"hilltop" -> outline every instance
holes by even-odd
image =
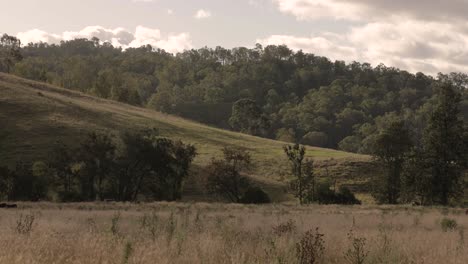
[[[243,134],[220,129],[166,114],[109,100],[93,97],[89,95],[38,82],[28,80],[11,75],[0,73],[0,118],[2,126],[0,133],[0,159],[3,164],[13,165],[18,160],[34,161],[46,159],[52,145],[55,141],[60,140],[73,145],[88,133],[92,131],[108,132],[116,134],[129,130],[134,130],[147,127],[157,128],[161,135],[174,139],[178,139],[196,146],[198,155],[194,163],[200,169],[212,159],[219,156],[223,147],[228,145],[245,148],[250,151],[257,166],[252,172],[253,176],[257,181],[266,186],[270,193],[282,193],[285,185],[287,165],[282,150],[283,142]],[[330,167],[327,171],[339,176],[351,184],[349,176],[356,171],[343,168],[359,164],[357,168],[369,160],[368,156],[321,148],[307,147],[308,157],[317,160],[319,166],[329,163]],[[198,195],[200,188],[188,187],[188,192],[193,195]],[[196,179],[192,179],[191,185],[195,185]]]

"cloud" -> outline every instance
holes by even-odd
[[[72,40],[78,38],[85,38],[90,39],[94,37],[98,38],[103,42],[108,42],[115,46],[123,47],[124,49],[132,47],[139,47],[143,45],[150,45],[156,48],[160,48],[172,53],[180,52],[186,49],[190,49],[193,47],[191,38],[188,33],[180,33],[176,34],[172,33],[163,35],[159,29],[154,29],[141,26],[137,26],[134,32],[127,31],[123,28],[110,29],[99,26],[90,26],[78,31],[66,31],[59,35],[50,33],[37,29],[27,31],[18,33],[17,36],[23,43],[31,43],[44,42],[57,44],[62,40]]]
[[[468,8],[468,0],[453,0],[449,1],[431,0],[322,0],[273,0],[280,12],[294,16],[299,20],[340,20],[351,23],[344,25],[345,31],[338,34],[324,32],[311,37],[289,36],[272,36],[259,40],[260,43],[279,44],[286,44],[295,49],[300,49],[336,59],[363,61],[369,62],[375,65],[380,63],[414,72],[421,71],[431,74],[440,72],[461,71],[468,72],[468,24],[465,19]]]
[[[328,57],[335,60],[354,60],[357,56],[357,51],[354,47],[346,45],[342,43],[343,39],[336,35],[330,33],[319,36],[303,37],[299,37],[287,35],[275,35],[262,39],[257,39],[257,43],[264,45],[286,45],[290,48],[296,50],[302,50],[306,52]]]
[[[52,34],[46,32],[38,29],[34,29],[26,32],[22,32],[18,33],[16,37],[21,40],[23,44],[34,42],[56,43],[61,42],[59,41],[63,39],[60,35]]]
[[[318,35],[307,37],[302,37],[287,35],[275,35],[262,39],[258,39],[257,42],[266,45],[275,44],[273,45],[285,44],[295,50],[302,50],[333,59],[350,61],[369,62],[375,65],[382,63],[388,66],[398,67],[413,72],[421,71],[430,74],[436,74],[440,72],[446,72],[459,71],[468,72],[468,31],[463,31],[456,25],[446,23],[414,21],[407,20],[395,23],[383,22],[375,22],[353,27],[347,33],[338,35],[333,33],[322,33]]]
[[[155,2],[155,0],[132,0],[132,2],[144,2],[148,3],[151,2]]]
[[[141,26],[138,26],[134,34],[135,38],[129,45],[131,47],[139,47],[145,45],[149,45],[163,49],[169,52],[174,53],[193,48],[191,39],[189,33],[171,34],[164,38],[161,37],[161,32],[157,29],[152,29]]]
[[[166,11],[168,15],[173,15],[174,13],[175,12],[171,9],[167,9]]]
[[[212,16],[210,11],[202,9],[200,9],[195,13],[194,18],[199,19],[203,19],[208,18]]]
[[[278,7],[281,12],[293,15],[300,20],[313,20],[325,18],[331,18],[341,20],[372,21],[405,18],[434,21],[464,20],[468,11],[468,0],[452,0],[448,1],[432,0],[394,0],[390,1],[386,0],[272,0]]]

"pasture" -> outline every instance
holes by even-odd
[[[139,204],[105,203],[62,204],[44,203],[19,203],[17,209],[0,209],[0,224],[2,231],[0,238],[0,263],[19,263],[23,264],[44,263],[263,263],[458,263],[468,263],[468,247],[466,239],[468,223],[468,216],[464,209],[432,208],[395,206],[335,206],[275,204],[261,206],[228,204],[190,203],[157,203]]]

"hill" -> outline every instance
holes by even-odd
[[[115,134],[128,130],[133,130],[146,127],[157,128],[162,136],[181,140],[195,145],[199,154],[194,162],[197,168],[201,168],[213,158],[219,156],[223,147],[228,145],[246,148],[250,151],[257,166],[252,173],[253,177],[265,187],[270,193],[274,193],[277,199],[283,199],[284,190],[287,169],[287,165],[282,150],[283,142],[237,133],[216,128],[162,113],[117,102],[93,97],[82,93],[64,89],[54,86],[24,79],[11,75],[0,73],[0,118],[2,127],[0,131],[0,163],[11,165],[20,160],[34,161],[46,159],[52,143],[57,140],[61,140],[70,144],[75,144],[90,131],[105,131]],[[355,181],[349,177],[356,170],[344,169],[350,166],[357,168],[369,160],[368,156],[360,155],[328,149],[307,147],[308,157],[317,160],[319,167],[328,164],[327,170],[350,184]],[[200,195],[202,188],[196,184],[198,179],[191,179],[186,188],[189,195]]]

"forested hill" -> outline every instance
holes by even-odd
[[[431,112],[436,83],[441,79],[450,78],[461,86],[467,86],[468,77],[463,74],[440,75],[436,78],[420,73],[415,74],[382,65],[374,67],[366,63],[355,62],[350,64],[300,52],[294,52],[285,46],[257,46],[252,49],[242,48],[226,49],[222,48],[191,50],[174,55],[149,47],[123,50],[107,44],[102,44],[96,39],[90,40],[80,39],[62,43],[58,45],[32,44],[21,48],[22,60],[13,65],[9,71],[19,76],[52,84],[97,96],[178,115],[212,125],[270,138],[328,148],[336,148],[352,152],[368,153],[374,136],[394,119],[401,118],[405,120],[416,142],[426,123],[427,113]],[[468,92],[463,88],[461,111],[466,121],[468,117]]]

